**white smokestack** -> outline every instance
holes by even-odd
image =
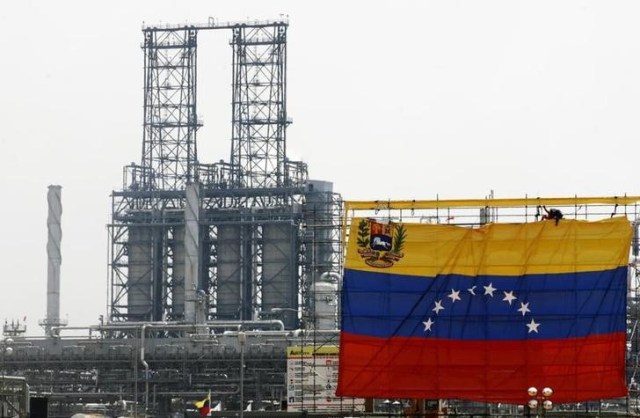
[[[62,237],[61,224],[62,207],[61,204],[61,186],[57,185],[49,185],[47,197],[48,205],[48,210],[47,225],[48,229],[47,252],[48,258],[47,281],[47,315],[45,321],[43,321],[47,335],[53,335],[57,333],[51,328],[61,326],[60,313],[60,277],[61,255],[61,241]]]
[[[185,231],[184,242],[185,254],[184,301],[184,318],[186,322],[193,323],[196,321],[196,290],[198,283],[199,249],[199,228],[200,206],[200,195],[199,183],[188,184],[186,188],[186,206],[184,214],[185,218]]]

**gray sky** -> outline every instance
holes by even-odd
[[[46,194],[49,183],[63,185],[62,312],[73,326],[93,324],[106,309],[107,267],[107,232],[111,191],[121,187],[123,165],[140,160],[142,132],[142,23],[206,22],[210,16],[222,20],[271,19],[287,13],[290,19],[288,54],[288,110],[294,122],[288,131],[288,157],[308,162],[311,178],[331,181],[346,200],[462,198],[483,198],[493,188],[497,197],[550,196],[640,195],[634,168],[640,133],[640,2],[634,1],[321,1],[65,1],[25,0],[6,3],[0,15],[0,50],[2,54],[0,106],[0,183],[4,197],[0,210],[4,234],[0,242],[1,282],[0,319],[28,317],[29,334],[42,334],[36,322],[46,315]],[[206,125],[198,133],[199,160],[206,163],[229,158],[231,54],[227,30],[200,34],[198,107]]]

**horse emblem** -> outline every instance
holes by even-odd
[[[362,219],[358,225],[358,234],[357,238],[358,252],[368,266],[379,268],[388,268],[392,266],[404,256],[403,249],[406,239],[406,230],[403,224],[389,222],[385,223],[370,219]]]

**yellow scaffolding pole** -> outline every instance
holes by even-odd
[[[482,208],[486,207],[495,208],[533,206],[543,205],[546,206],[559,206],[582,205],[598,204],[611,205],[630,205],[640,203],[640,196],[585,197],[574,197],[558,197],[554,198],[544,197],[531,198],[533,197],[502,199],[490,199],[492,198],[478,199],[418,200],[394,200],[354,201],[344,201],[345,213],[351,210],[422,209],[465,208]]]
[[[407,210],[461,208],[503,208],[549,206],[608,205],[622,206],[629,205],[637,205],[640,201],[640,196],[625,196],[595,197],[540,197],[506,198],[496,199],[492,198],[474,199],[398,200],[345,201],[344,203],[342,243],[346,245],[346,230],[348,223],[349,212],[357,210]]]

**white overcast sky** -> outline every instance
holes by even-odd
[[[30,334],[42,334],[36,323],[46,315],[46,194],[49,183],[63,185],[62,314],[73,325],[90,325],[106,312],[107,240],[111,191],[122,186],[122,166],[141,158],[143,84],[142,23],[206,22],[210,16],[223,20],[268,19],[289,15],[288,72],[288,111],[294,122],[288,131],[288,157],[309,163],[310,178],[334,181],[334,189],[347,200],[460,198],[483,198],[492,188],[498,197],[555,196],[640,195],[636,164],[640,134],[640,1],[450,1],[167,1],[73,1],[5,1],[0,10],[0,141],[2,161],[0,168],[2,237],[0,241],[0,320],[27,317]],[[198,106],[206,125],[198,132],[199,160],[206,163],[229,158],[231,55],[228,30],[199,33]]]

